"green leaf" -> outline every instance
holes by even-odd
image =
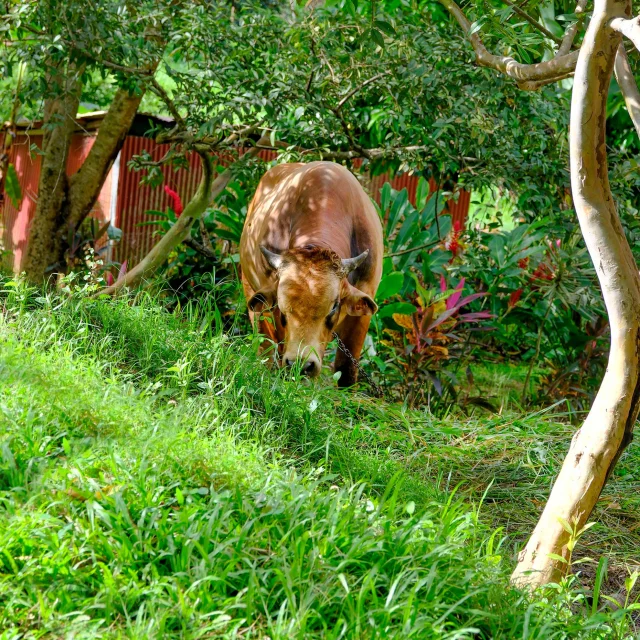
[[[380,31],[377,30],[372,28],[370,31],[371,39],[377,44],[382,47],[386,46],[385,45],[384,38]]]
[[[552,553],[548,553],[547,556],[552,559],[561,562],[565,564],[568,564],[568,560],[563,557],[557,554]]]
[[[482,29],[483,24],[483,20],[478,20],[480,21],[475,21],[471,26],[467,35],[468,36],[470,36]]]
[[[574,531],[570,524],[564,519],[558,515],[557,519],[560,523],[563,528],[572,536],[574,535]]]
[[[380,190],[380,206],[382,218],[386,213],[386,211],[391,201],[391,186],[389,182],[385,182]]]
[[[592,604],[592,615],[597,612],[600,593],[602,583],[606,575],[608,560],[606,556],[602,556],[599,561],[596,572],[596,576],[594,584]]]
[[[412,236],[415,237],[416,232],[420,232],[420,214],[416,209],[407,214],[393,244],[392,250],[397,251],[402,248]],[[409,241],[409,246],[406,248],[410,248],[413,243]]]
[[[626,591],[630,594],[634,587],[637,581],[640,576],[640,571],[634,571],[625,581],[625,587]]]
[[[169,214],[165,211],[152,210],[148,210],[144,212],[144,215],[160,217],[164,218],[168,218]]]
[[[417,308],[412,304],[404,302],[394,303],[386,305],[380,308],[376,315],[381,318],[390,317],[394,314],[410,315],[416,312]]]
[[[389,36],[395,36],[396,32],[392,25],[388,22],[383,20],[375,20],[374,25],[381,31]]]
[[[378,290],[376,294],[376,299],[379,301],[383,301],[397,294],[401,289],[404,279],[404,275],[399,272],[392,272],[381,280]]]
[[[426,205],[430,190],[429,181],[423,177],[419,177],[416,193],[416,208],[421,211],[423,211]]]
[[[22,193],[17,173],[13,164],[10,163],[7,168],[7,172],[5,182],[5,190],[14,208],[19,209],[22,198]]]
[[[584,525],[580,531],[578,532],[578,536],[582,535],[585,532],[597,524],[598,523],[594,521],[588,523]]]
[[[403,214],[411,206],[408,200],[408,193],[406,189],[396,192],[389,187],[389,202],[391,203],[391,207],[387,221],[386,230],[386,236],[390,237]],[[385,195],[383,188],[382,195]]]

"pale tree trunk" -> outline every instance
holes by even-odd
[[[625,100],[626,107],[638,135],[640,137],[640,93],[630,66],[624,44],[619,45],[614,68],[616,79],[620,87]]]
[[[569,560],[571,555],[568,546],[571,536],[562,524],[563,520],[579,531],[586,523],[617,460],[631,440],[640,397],[639,377],[640,363],[640,279],[632,253],[623,231],[609,186],[605,140],[607,96],[620,36],[610,25],[611,19],[629,17],[630,1],[595,0],[594,12],[581,48],[575,72],[570,124],[570,150],[573,199],[586,244],[597,271],[611,327],[611,344],[608,365],[602,384],[586,420],[572,440],[569,451],[538,524],[520,557],[512,578],[515,583],[535,586],[558,580],[567,570],[568,564],[548,556],[554,554]]]

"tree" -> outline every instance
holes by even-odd
[[[65,254],[76,232],[93,207],[104,181],[147,92],[154,92],[162,102],[167,102],[167,90],[162,84],[172,84],[172,74],[178,76],[204,58],[216,52],[220,55],[213,64],[216,71],[209,73],[200,66],[201,73],[220,90],[225,85],[215,81],[222,75],[227,82],[246,82],[250,66],[246,66],[242,77],[234,76],[239,66],[232,63],[232,57],[250,31],[255,36],[268,21],[261,20],[267,10],[256,9],[258,17],[245,33],[234,18],[235,6],[231,3],[185,2],[144,0],[134,3],[129,0],[110,0],[88,10],[86,3],[48,0],[39,3],[13,2],[3,18],[1,29],[10,46],[2,48],[2,62],[9,78],[17,62],[26,62],[27,75],[20,88],[19,102],[33,113],[43,103],[41,114],[44,129],[41,170],[36,211],[32,224],[24,269],[30,281],[40,282],[65,269]],[[67,179],[65,171],[72,136],[77,127],[75,118],[82,100],[93,98],[99,82],[99,101],[108,108],[90,152],[79,170]],[[243,111],[251,96],[239,104],[226,104],[229,110],[218,115],[222,139],[226,139],[241,121]]]
[[[83,3],[50,1],[37,3],[12,3],[2,22],[2,31],[11,46],[4,47],[4,66],[10,72],[13,65],[20,61],[27,65],[27,74],[19,100],[27,105],[43,101],[43,137],[42,162],[35,218],[32,223],[25,267],[28,277],[34,281],[41,281],[56,271],[63,270],[65,252],[72,237],[95,203],[103,182],[122,144],[145,92],[160,61],[169,31],[156,23],[150,6],[123,2],[102,3],[95,11],[88,11]],[[116,77],[116,87],[107,113],[91,151],[79,171],[67,180],[65,170],[76,117],[84,88],[96,70],[104,76],[112,69]]]
[[[631,440],[640,402],[640,279],[637,266],[623,231],[609,183],[605,137],[607,114],[607,97],[614,66],[634,124],[638,129],[637,86],[628,65],[622,42],[622,33],[640,46],[640,18],[631,18],[631,1],[597,0],[580,45],[575,45],[586,15],[587,0],[578,0],[573,21],[560,39],[545,28],[539,8],[504,1],[506,8],[487,10],[484,4],[473,5],[467,9],[478,14],[474,24],[453,0],[439,0],[463,30],[474,50],[477,64],[491,68],[513,79],[521,89],[530,90],[573,76],[573,84],[570,119],[570,161],[573,201],[586,244],[597,271],[611,325],[611,344],[608,368],[589,414],[573,439],[564,463],[539,521],[520,557],[512,578],[517,583],[535,586],[556,580],[566,572],[575,535],[583,530],[604,486],[618,459]],[[523,17],[533,39],[525,56],[552,50],[554,56],[540,62],[518,62],[511,54],[523,56],[518,38],[511,38],[514,16],[521,25]],[[493,55],[484,43],[483,36],[491,40],[506,34],[508,40],[500,45],[509,54]]]
[[[402,168],[433,173],[440,182],[450,178],[469,185],[503,182],[510,187],[526,182],[539,187],[538,198],[549,204],[560,183],[550,185],[547,175],[561,174],[564,182],[563,128],[558,119],[558,100],[543,100],[536,94],[523,94],[490,72],[471,68],[461,35],[449,29],[444,33],[417,13],[409,20],[384,27],[394,35],[385,46],[385,56],[380,56],[380,46],[370,39],[370,19],[364,14],[349,22],[341,22],[337,7],[314,11],[274,12],[238,7],[224,40],[198,32],[199,58],[190,58],[188,66],[170,68],[174,89],[164,97],[169,112],[176,115],[176,129],[160,138],[173,144],[166,162],[175,162],[188,148],[214,153],[234,145],[222,135],[234,128],[245,146],[259,146],[279,150],[282,159],[307,161],[318,157],[349,163],[358,157],[373,171]],[[198,226],[184,224],[183,217],[140,266],[103,292],[112,293],[147,278],[177,244],[198,232]],[[490,94],[479,114],[469,98],[470,91],[475,95]],[[142,158],[138,167],[158,171],[157,163]],[[547,153],[534,152],[542,146]],[[240,29],[242,37],[233,34]]]
[[[537,197],[552,203],[545,175],[562,175],[562,128],[556,103],[518,92],[488,72],[469,67],[461,36],[438,30],[418,13],[395,26],[378,20],[392,37],[382,58],[367,15],[360,15],[351,23],[338,24],[337,8],[292,10],[269,2],[141,2],[110,0],[91,13],[80,2],[14,2],[4,19],[3,30],[12,44],[2,52],[8,76],[18,61],[27,61],[28,72],[19,95],[23,113],[35,116],[44,96],[44,147],[39,196],[25,267],[29,278],[37,282],[65,269],[65,253],[75,232],[91,209],[138,108],[153,95],[155,105],[175,118],[176,128],[167,139],[175,146],[164,162],[176,164],[187,150],[235,151],[252,136],[251,147],[265,130],[275,145],[291,158],[325,157],[347,162],[359,156],[375,171],[390,167],[417,169],[474,185],[503,180],[508,188],[524,183],[541,185]],[[64,171],[78,104],[89,101],[108,109],[95,144],[79,172],[67,179]],[[491,96],[480,113],[472,114],[468,92]],[[534,153],[543,144],[547,153]]]

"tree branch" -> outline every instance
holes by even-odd
[[[456,20],[468,38],[476,55],[476,61],[479,65],[495,69],[515,80],[521,88],[530,90],[537,87],[534,83],[549,83],[567,77],[573,73],[578,57],[578,51],[556,57],[550,60],[533,64],[521,64],[509,56],[498,56],[490,53],[485,46],[477,33],[471,33],[471,24],[463,12],[454,0],[438,0]]]
[[[268,144],[262,144],[258,143],[255,148],[265,150],[289,150],[306,155],[317,154],[323,159],[336,161],[366,158],[371,160],[391,156],[398,153],[415,153],[432,150],[429,146],[423,145],[410,145],[402,147],[376,148],[364,149],[360,147],[356,149],[344,151],[331,151],[319,148],[313,149],[309,149],[290,145],[282,141],[275,141],[274,145]]]
[[[385,76],[389,75],[389,72],[384,72],[376,75],[372,77],[365,81],[345,95],[339,102],[336,108],[337,110],[341,110],[341,109],[348,100],[361,90],[370,84]]]
[[[252,125],[244,126],[236,130],[232,130],[226,137],[220,135],[216,137],[210,136],[199,138],[192,131],[186,130],[179,130],[179,127],[174,127],[173,130],[160,132],[156,137],[157,144],[172,143],[177,143],[189,146],[193,146],[200,145],[202,149],[214,150],[224,146],[237,145],[238,142],[254,133],[263,127],[262,123]]]
[[[443,240],[439,239],[425,244],[391,253],[384,254],[384,258],[394,257],[433,247],[441,243]]]
[[[510,0],[501,0],[506,4],[518,15],[524,19],[536,29],[548,38],[560,45],[562,44],[562,39],[553,34],[545,27]]]
[[[572,47],[576,36],[580,28],[581,28],[587,3],[587,0],[579,0],[576,6],[575,12],[578,16],[577,21],[568,28],[556,55],[561,56],[568,54]]]
[[[630,66],[624,44],[620,44],[617,52],[614,69],[616,79],[624,97],[628,113],[639,136],[640,136],[640,92]]]
[[[609,27],[625,36],[632,41],[636,48],[636,49],[640,50],[640,16],[629,19],[619,18],[615,18],[609,22]]]
[[[88,57],[91,58],[100,64],[102,64],[106,67],[116,71],[120,71],[129,75],[146,76],[151,76],[155,73],[155,69],[130,67],[118,64],[106,59],[97,59],[88,52],[75,46],[70,42],[67,43],[79,52]]]
[[[152,76],[151,83],[152,89],[161,99],[165,104],[179,127],[183,129],[185,128],[185,123],[182,117],[174,103],[162,86],[158,82],[156,78]]]
[[[185,245],[193,249],[202,255],[209,259],[215,259],[216,255],[214,251],[208,247],[198,242],[194,237],[188,236],[184,241]]]

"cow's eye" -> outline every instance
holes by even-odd
[[[338,310],[339,308],[339,303],[340,302],[336,301],[333,306],[327,317],[330,318],[332,318]]]

